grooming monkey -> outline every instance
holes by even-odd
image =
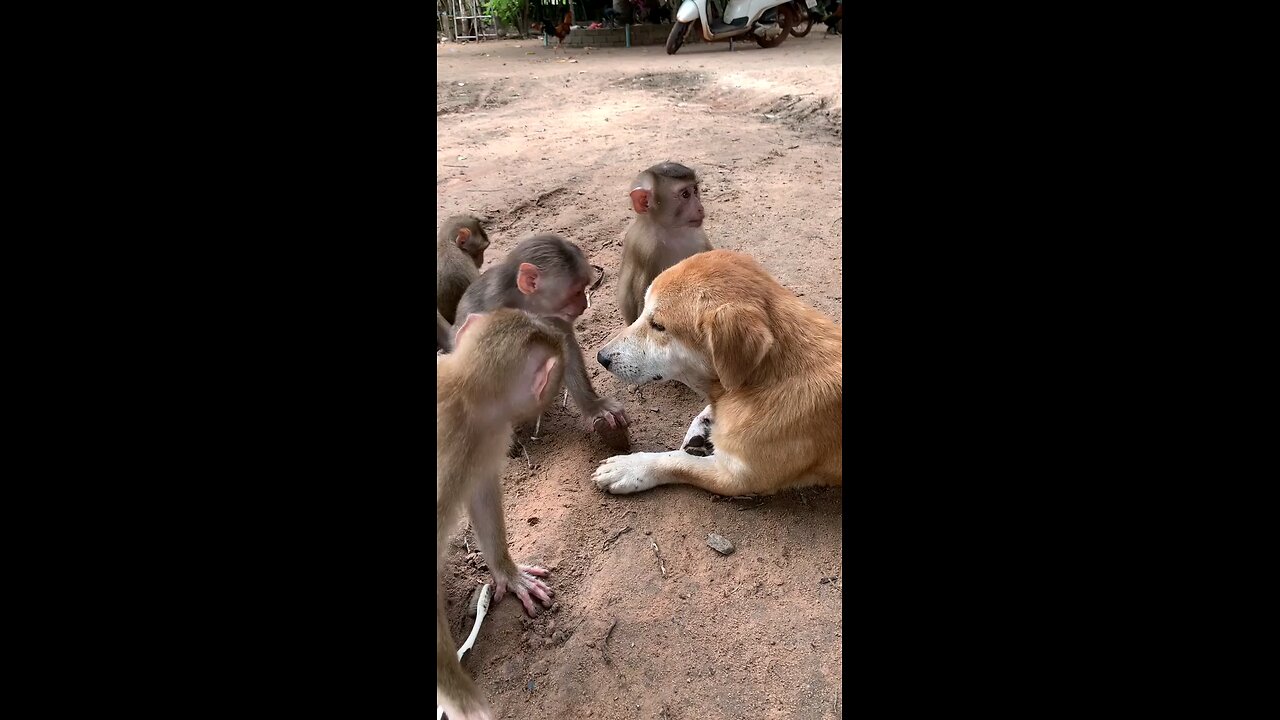
[[[490,267],[467,289],[458,305],[458,318],[464,318],[467,314],[486,312],[502,307],[521,309],[536,315],[562,334],[564,347],[564,381],[571,395],[583,414],[586,430],[596,430],[609,445],[617,449],[629,449],[629,440],[625,430],[628,420],[621,404],[611,399],[599,397],[592,387],[572,323],[586,308],[585,290],[591,280],[591,268],[581,250],[575,245],[554,234],[544,233],[521,240],[501,263]]]
[[[618,305],[627,326],[635,322],[642,311],[645,291],[658,274],[689,256],[714,249],[701,227],[704,217],[696,172],[678,163],[666,162],[651,167],[638,175],[630,192],[633,209],[636,214],[624,237],[623,255],[617,291]]]
[[[440,329],[441,319],[451,327],[457,319],[455,315],[458,303],[465,291],[480,275],[479,269],[483,263],[485,249],[489,246],[489,240],[478,218],[470,215],[456,215],[446,219],[438,232],[437,243],[437,290],[436,299],[438,316],[437,325],[437,347],[448,351],[452,345]]]
[[[484,315],[469,315],[456,335],[454,352],[437,358],[437,704],[443,706],[451,720],[490,718],[486,702],[460,665],[445,613],[440,554],[461,508],[466,506],[481,548],[494,579],[494,602],[500,601],[508,589],[515,593],[529,616],[538,614],[532,598],[549,607],[551,591],[539,578],[548,575],[544,568],[515,564],[508,552],[500,480],[514,423],[535,418],[554,395],[562,370],[563,343],[560,334],[522,311],[503,309]]]

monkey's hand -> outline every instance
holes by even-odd
[[[537,610],[530,596],[535,596],[545,607],[550,607],[552,592],[549,587],[535,576],[544,577],[548,576],[548,571],[538,566],[513,565],[514,571],[503,571],[493,568],[494,582],[494,602],[501,601],[509,587],[521,602],[527,615],[536,618]]]
[[[603,423],[605,429],[614,430],[628,426],[629,422],[621,403],[609,398],[599,398],[593,407],[586,408],[584,415],[584,422],[587,430],[594,430]]]

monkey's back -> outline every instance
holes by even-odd
[[[458,305],[466,290],[479,278],[480,274],[473,261],[460,250],[447,248],[437,253],[437,289],[436,300],[438,312],[452,325],[455,321]]]

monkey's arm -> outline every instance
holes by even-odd
[[[469,505],[470,518],[486,561],[494,578],[494,602],[500,601],[508,588],[514,591],[529,616],[536,616],[537,610],[530,596],[531,592],[544,606],[550,606],[550,588],[535,576],[544,577],[549,573],[541,567],[516,565],[509,554],[498,478],[479,480]]]
[[[444,610],[445,604],[439,572],[437,568],[437,671],[437,705],[442,706],[450,719],[459,718],[474,718],[478,720],[489,720],[491,716],[484,700],[473,682],[461,667]]]
[[[611,399],[599,397],[593,389],[584,364],[582,351],[578,343],[571,323],[559,317],[550,317],[549,320],[561,331],[565,345],[565,358],[564,380],[570,394],[583,413],[585,427],[589,430],[595,429],[597,421],[602,420],[611,428],[624,427],[628,425],[628,420],[621,404]]]

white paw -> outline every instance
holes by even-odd
[[[628,494],[654,488],[652,462],[650,457],[656,453],[635,453],[628,455],[620,455],[611,457],[602,462],[593,475],[593,479],[598,488],[614,494]]]

